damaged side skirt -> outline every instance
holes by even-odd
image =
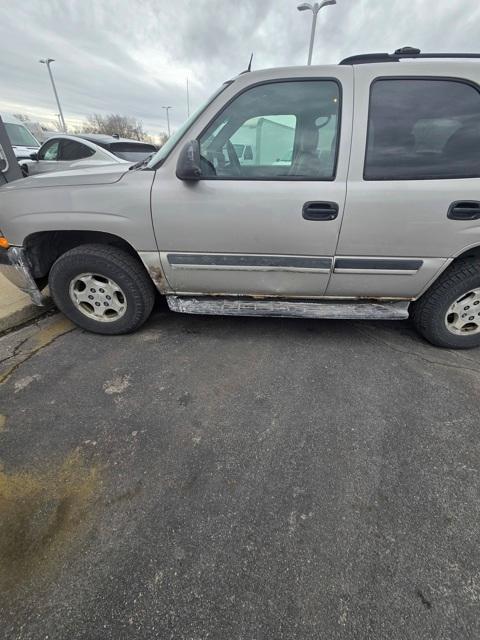
[[[399,301],[347,300],[338,301],[332,300],[318,301],[292,300],[262,300],[235,298],[188,297],[168,295],[167,300],[170,310],[178,312],[192,314],[217,315],[295,317],[299,318],[350,319],[363,319],[400,320],[408,318],[409,314],[408,309],[410,301],[406,300]]]

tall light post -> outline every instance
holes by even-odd
[[[51,82],[55,98],[57,103],[59,114],[64,133],[67,133],[67,129],[61,106],[55,84],[50,65],[55,59],[47,58],[45,59],[40,59],[39,62],[43,64],[46,64]]]
[[[169,138],[171,134],[170,128],[169,111],[169,110],[173,107],[169,106],[162,106],[163,110],[164,108],[166,112],[167,123],[168,133]]]
[[[305,2],[298,5],[297,9],[300,11],[312,11],[313,16],[312,21],[311,33],[309,50],[308,59],[308,65],[311,65],[313,49],[314,44],[316,27],[317,17],[320,10],[325,6],[332,5],[336,5],[336,0],[322,0],[320,3],[316,2],[313,5]]]

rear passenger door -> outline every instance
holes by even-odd
[[[61,143],[60,154],[59,158],[61,163],[59,167],[60,170],[65,169],[81,168],[90,164],[93,164],[93,157],[95,154],[95,150],[84,144],[76,140],[67,139],[63,139]]]
[[[396,63],[382,65],[355,66],[356,110],[346,208],[334,268],[327,293],[334,296],[412,297],[418,296],[451,257],[480,242],[480,223],[475,214],[476,208],[480,219],[480,95],[478,86],[470,80],[478,80],[475,66],[467,62],[458,78],[459,64],[446,61],[441,66],[441,75],[432,75],[432,62]]]

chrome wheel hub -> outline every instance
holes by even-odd
[[[471,335],[480,333],[480,288],[476,288],[463,295],[449,307],[445,317],[445,322],[447,327],[450,332],[456,335]]]
[[[69,292],[70,297],[74,305],[81,313],[90,318],[100,322],[111,322],[119,320],[125,314],[127,307],[127,303],[125,295],[120,287],[111,279],[98,274],[84,273],[75,277],[70,283]]]

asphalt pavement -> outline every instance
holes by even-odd
[[[361,322],[183,316],[161,310],[134,336],[104,337],[82,332],[57,313],[0,339],[0,638],[11,640],[148,639],[207,640],[466,640],[480,638],[480,514],[479,439],[480,351],[456,352],[433,348],[417,336],[407,322]]]

